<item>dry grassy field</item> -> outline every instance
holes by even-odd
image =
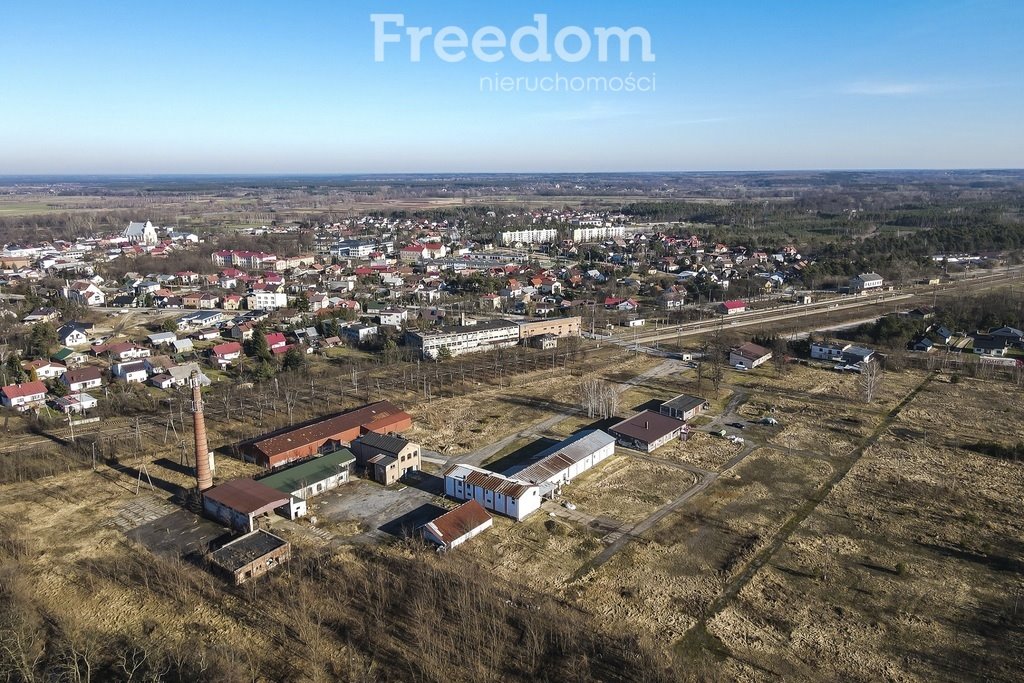
[[[1016,680],[1021,666],[1024,583],[1021,463],[985,454],[986,443],[1009,445],[1021,439],[1022,406],[1017,391],[1005,384],[914,372],[888,373],[873,405],[859,402],[855,377],[798,367],[782,377],[769,370],[730,374],[714,401],[713,417],[729,402],[743,419],[773,414],[781,425],[746,429],[747,449],[700,431],[658,450],[649,461],[623,451],[573,481],[562,493],[577,506],[576,515],[551,504],[521,524],[497,517],[493,529],[445,557],[403,541],[372,548],[343,542],[356,528],[332,527],[340,542],[327,544],[285,524],[280,531],[297,545],[293,565],[257,586],[229,589],[199,566],[154,555],[125,534],[140,521],[139,506],[153,514],[174,510],[166,491],[189,480],[166,449],[152,444],[123,471],[75,472],[0,488],[0,592],[10,615],[26,615],[38,642],[145,643],[162,663],[179,656],[194,680],[438,680],[456,653],[472,651],[473,663],[446,680],[554,679],[537,652],[567,652],[556,680]],[[593,422],[570,412],[578,379],[538,373],[517,378],[515,388],[482,387],[476,395],[407,404],[417,420],[411,437],[447,454],[464,453],[506,438],[514,448],[544,420],[543,434],[562,436]],[[711,484],[608,554],[609,527],[627,531],[677,498],[699,478],[680,467],[696,466],[713,472]],[[693,390],[692,378],[680,369],[624,391],[638,405]],[[619,382],[662,365],[641,356],[595,373]],[[500,627],[456,619],[440,596],[502,617]],[[158,488],[135,494],[136,468],[144,461]],[[223,457],[218,477],[249,475],[253,468]],[[232,437],[234,426],[211,423],[212,444]],[[209,674],[196,674],[195,653],[205,653]],[[12,643],[7,617],[0,621],[0,638]],[[430,624],[429,633],[410,629],[407,621]],[[745,452],[745,458],[726,471],[726,462]],[[529,655],[513,654],[526,642]]]

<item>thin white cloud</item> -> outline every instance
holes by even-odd
[[[861,82],[848,84],[840,88],[839,92],[847,95],[880,97],[917,95],[936,91],[935,85],[918,82],[882,82]]]
[[[579,122],[611,120],[636,115],[638,111],[629,109],[611,107],[601,104],[593,104],[587,107],[571,110],[538,112],[543,119],[567,122]]]
[[[671,125],[692,125],[723,122],[735,120],[739,117],[731,116],[725,116],[721,117],[713,117],[675,120],[671,121]]]

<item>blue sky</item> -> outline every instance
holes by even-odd
[[[623,2],[402,2],[328,1],[183,3],[157,1],[10,3],[0,12],[0,173],[252,173],[592,171],[1023,167],[1024,157],[1024,4],[1019,0],[801,1],[652,2],[639,6]],[[498,26],[508,37],[542,13],[548,16],[549,50],[563,27],[641,27],[650,33],[654,62],[641,61],[637,41],[629,61],[597,62],[596,48],[581,62],[521,63],[508,52],[499,63],[481,62],[470,51],[461,63],[447,63],[434,54],[432,36],[424,40],[422,61],[411,62],[408,37],[385,47],[384,62],[375,62],[373,13],[404,14],[405,27],[461,27],[470,37],[483,26]],[[484,78],[525,77],[527,86],[558,75],[568,78],[654,77],[654,90],[645,92],[488,92]]]

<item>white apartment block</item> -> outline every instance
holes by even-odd
[[[626,226],[609,226],[580,227],[572,229],[572,240],[578,243],[595,242],[618,238],[624,238],[626,233]]]
[[[508,231],[500,233],[500,242],[506,246],[518,243],[527,244],[535,244],[550,243],[556,241],[558,236],[557,230],[552,228],[546,229],[530,229],[514,231]]]

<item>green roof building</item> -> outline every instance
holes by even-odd
[[[349,480],[351,466],[356,460],[355,456],[347,449],[342,448],[321,456],[313,458],[260,479],[260,484],[291,496],[288,518],[293,519],[306,515],[306,500],[341,485]]]

